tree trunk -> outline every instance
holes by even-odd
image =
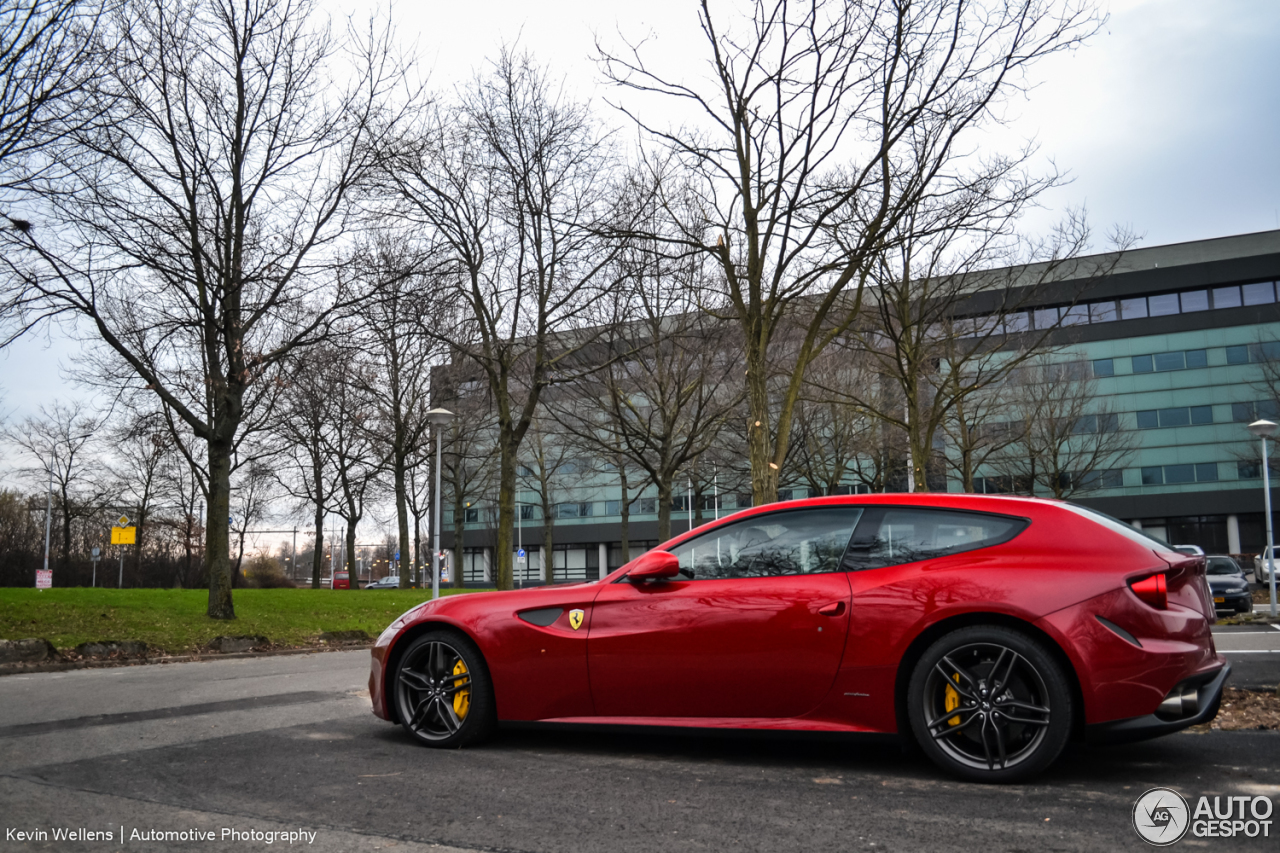
[[[750,462],[753,503],[757,506],[776,502],[779,476],[778,464],[773,459],[773,448],[771,440],[771,418],[767,383],[768,373],[763,345],[756,340],[754,334],[749,334],[746,348],[747,374],[748,419],[747,432],[748,457]]]
[[[502,437],[499,472],[498,509],[498,521],[494,559],[494,581],[497,589],[506,590],[513,588],[512,565],[512,546],[514,522],[514,509],[516,485],[516,454],[519,446],[511,435]]]
[[[312,567],[311,589],[317,589],[321,588],[321,579],[323,571],[324,523],[324,504],[322,478],[317,470],[316,475],[316,498],[314,517],[314,543]]]
[[[625,463],[620,460],[619,468],[620,476],[620,488],[621,492],[620,513],[621,519],[620,526],[620,560],[624,564],[630,561],[629,529],[629,491]]]
[[[397,570],[399,578],[399,587],[404,590],[411,586],[412,563],[410,545],[405,455],[402,450],[397,449],[394,462],[394,481],[398,526],[398,548],[399,556]]]
[[[231,451],[230,442],[208,441],[209,499],[206,522],[204,566],[209,576],[210,590],[207,616],[217,619],[235,619],[232,597],[232,569],[229,552],[230,542],[229,534]]]
[[[356,559],[356,529],[358,522],[353,502],[348,501],[348,508],[349,515],[346,532],[346,559],[349,582],[349,590],[358,590],[358,571]]]
[[[455,482],[454,503],[454,572],[453,585],[460,588],[464,586],[464,570],[463,559],[464,553],[465,493]]]
[[[659,542],[664,542],[671,538],[672,484],[670,478],[664,478],[658,481],[658,536]]]

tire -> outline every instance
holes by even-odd
[[[1039,642],[1018,631],[998,626],[974,626],[953,631],[931,644],[917,664],[908,683],[907,708],[912,731],[922,751],[943,770],[964,780],[991,783],[1010,783],[1026,780],[1045,770],[1057,759],[1071,736],[1075,711],[1072,690],[1061,665]]]
[[[481,652],[469,638],[452,630],[433,630],[414,639],[399,658],[391,688],[398,717],[405,730],[421,744],[435,748],[459,748],[477,743],[491,735],[496,725],[496,711],[491,680]]]

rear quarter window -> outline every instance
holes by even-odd
[[[902,564],[981,549],[1008,542],[1024,530],[1030,522],[1025,518],[947,509],[883,507],[868,510],[856,529],[845,559],[845,570],[861,570]]]

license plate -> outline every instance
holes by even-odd
[[[1225,603],[1225,597],[1214,597],[1214,602],[1217,603]]]

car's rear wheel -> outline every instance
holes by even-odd
[[[1040,643],[1021,632],[998,626],[974,626],[953,631],[936,641],[925,652],[913,672],[908,687],[908,713],[913,732],[923,751],[944,770],[967,780],[987,782],[1012,782],[1024,780],[1044,770],[1059,756],[1070,735],[1074,711],[1071,690],[1062,667]]]
[[[480,651],[468,638],[454,631],[433,630],[414,639],[401,657],[395,673],[394,694],[398,716],[405,729],[421,744],[438,748],[457,748],[477,742],[492,733],[496,720],[492,685]]]

